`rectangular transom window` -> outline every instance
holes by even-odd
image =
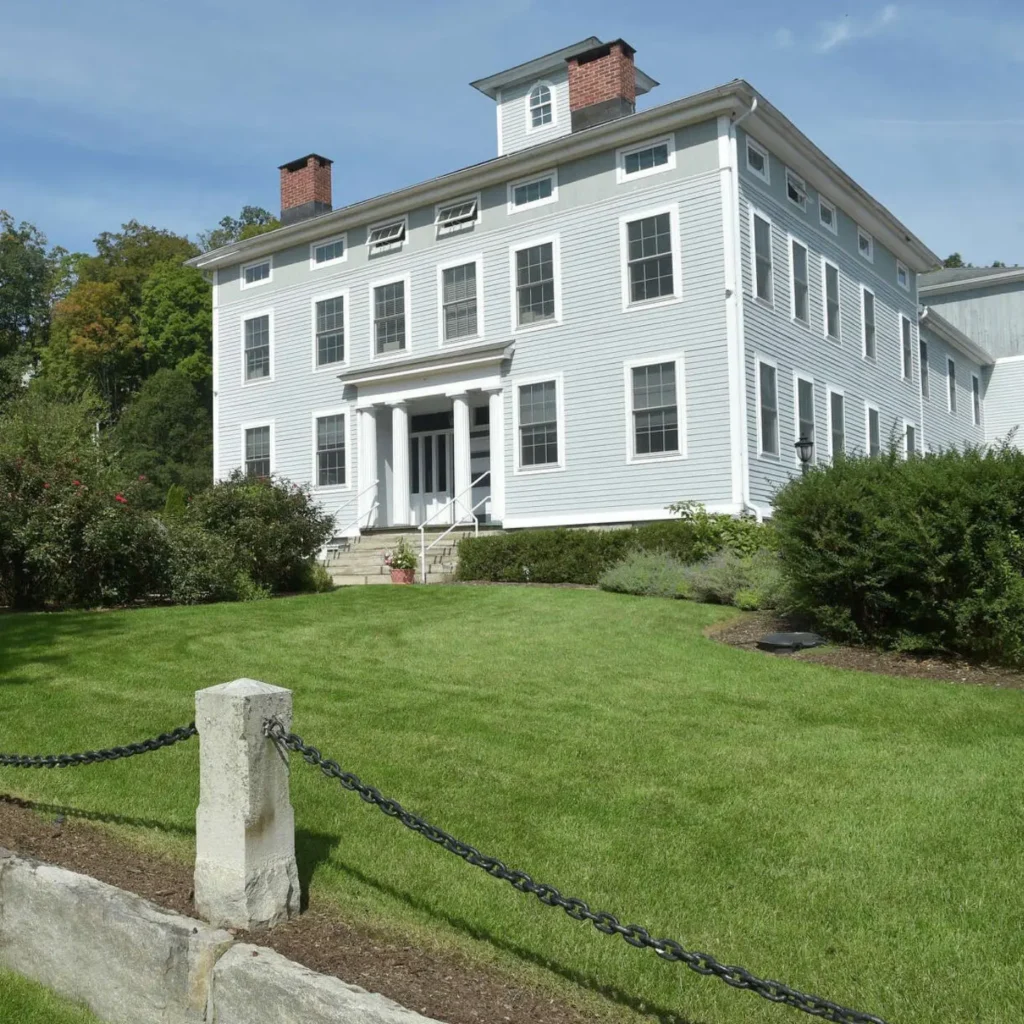
[[[908,381],[912,379],[912,325],[910,320],[906,316],[901,316],[901,345],[902,375],[904,379]]]
[[[791,243],[792,297],[792,315],[794,319],[805,324],[810,323],[808,283],[808,249],[794,238]]]
[[[476,263],[470,262],[460,266],[445,268],[442,272],[442,312],[445,342],[477,337],[478,333],[477,290]]]
[[[836,207],[824,198],[819,196],[818,204],[819,212],[819,221],[822,227],[834,234],[837,234],[838,228],[838,219]]]
[[[928,358],[928,346],[927,341],[923,338],[919,337],[920,384],[922,398],[927,399],[930,397],[930,388]]]
[[[951,414],[955,414],[957,410],[956,379],[956,372],[955,363],[952,358],[947,358],[947,404],[948,410]]]
[[[806,185],[803,179],[787,168],[786,175],[786,180],[787,198],[802,211],[806,209],[807,197]]]
[[[759,144],[748,136],[746,146],[746,159],[748,170],[753,174],[767,183],[770,183],[770,168],[768,152]]]
[[[827,337],[834,340],[840,340],[841,323],[840,308],[840,287],[838,267],[825,261],[824,266],[825,318],[825,332]]]
[[[972,374],[972,396],[973,422],[975,426],[981,426],[981,399],[980,380],[978,376]]]
[[[898,285],[905,290],[910,291],[910,282],[909,273],[905,265],[901,262],[897,260],[896,267],[896,277]]]
[[[858,228],[858,251],[861,256],[870,262],[873,262],[873,237],[861,228]]]
[[[760,441],[760,454],[779,455],[779,429],[777,379],[776,367],[768,363],[759,361],[758,366]]]
[[[676,362],[669,362],[631,368],[631,383],[633,419],[634,455],[641,456],[675,453],[680,452],[677,395]]]
[[[268,313],[244,321],[245,381],[270,377],[270,319]]]
[[[520,464],[522,468],[554,466],[559,462],[557,382],[551,381],[519,386],[519,424]]]
[[[876,358],[876,333],[875,310],[875,295],[866,288],[862,288],[862,313],[863,335],[863,354],[865,358],[872,359]]]
[[[869,406],[867,412],[868,454],[872,457],[877,457],[881,453],[880,434],[880,415],[878,409]]]
[[[317,483],[318,487],[344,486],[346,482],[345,416],[340,414],[321,417],[316,419],[317,439]]]
[[[371,254],[378,254],[398,249],[403,245],[406,238],[406,223],[404,219],[375,227],[368,233],[367,244]]]
[[[406,326],[405,281],[397,281],[374,287],[374,338],[376,355],[403,351],[406,347]]]
[[[245,475],[252,477],[269,477],[271,472],[271,443],[270,439],[271,429],[269,425],[246,429],[244,434],[245,454]]]
[[[755,212],[752,219],[753,223],[755,295],[759,298],[769,303],[773,303],[772,260],[772,227],[770,221]]]
[[[260,262],[247,265],[243,269],[243,287],[250,287],[264,282],[269,280],[271,276],[271,261],[268,259]]]
[[[316,323],[317,365],[320,366],[343,362],[345,358],[344,297],[338,296],[316,302]]]
[[[345,255],[345,241],[342,237],[319,244],[313,246],[313,259],[314,265],[319,266],[342,261]]]
[[[627,256],[630,304],[643,302],[674,295],[674,284],[671,215],[667,212],[627,223]]]
[[[670,140],[666,139],[640,147],[619,152],[619,180],[644,176],[670,169],[674,163],[674,149]]]
[[[515,251],[516,268],[517,322],[521,327],[555,319],[555,292],[553,243],[548,242]]]
[[[532,206],[553,202],[557,196],[555,173],[551,172],[537,178],[513,183],[509,187],[509,208],[513,211]]]
[[[830,455],[834,457],[845,453],[846,449],[845,414],[845,400],[843,395],[832,391],[829,396],[830,402]]]
[[[477,197],[473,197],[445,206],[439,207],[435,219],[435,223],[439,235],[449,234],[472,227],[478,220],[479,201]]]

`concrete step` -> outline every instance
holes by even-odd
[[[379,575],[355,574],[332,574],[332,581],[335,586],[392,585],[390,575],[383,576]],[[451,574],[447,572],[427,572],[427,584],[433,584],[450,582]],[[421,577],[417,574],[416,583],[421,583]]]

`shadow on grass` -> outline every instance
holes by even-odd
[[[27,667],[44,666],[48,672],[68,663],[79,653],[74,642],[100,635],[110,638],[121,630],[117,617],[103,612],[48,613],[2,611],[0,615],[0,685],[12,685],[27,684],[40,681],[22,673]]]
[[[650,1002],[558,961],[506,939],[463,919],[438,908],[428,901],[401,890],[383,881],[371,877],[350,864],[335,859],[334,864],[354,879],[398,901],[419,912],[444,921],[459,932],[559,976],[575,985],[596,993],[617,1005],[627,1007],[662,1024],[701,1024],[694,1019]],[[676,970],[685,970],[682,964],[675,964]],[[567,926],[573,926],[577,922],[567,921]],[[333,839],[331,848],[338,842]]]
[[[156,820],[96,811],[56,804],[46,803],[0,794],[0,803],[11,805],[45,814],[62,815],[67,818],[123,825],[147,829],[188,837],[195,837],[195,828],[170,824]]]

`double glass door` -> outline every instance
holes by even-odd
[[[441,430],[437,431],[415,433],[410,436],[410,486],[411,508],[413,525],[419,525],[442,509],[453,497],[452,467],[453,461],[453,430]],[[449,514],[432,519],[431,523],[451,523],[450,509]]]

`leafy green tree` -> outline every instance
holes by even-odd
[[[217,227],[206,232],[201,232],[198,237],[199,244],[203,251],[207,251],[255,236],[274,229],[280,226],[280,221],[268,211],[260,207],[248,206],[243,207],[238,218],[226,216],[220,221]]]
[[[960,253],[958,252],[954,252],[943,261],[943,267],[952,269],[963,268],[965,264]]]
[[[144,476],[152,483],[161,503],[172,485],[179,485],[192,495],[212,483],[212,419],[188,374],[180,370],[162,368],[145,380],[138,393],[124,411],[112,435],[115,457],[126,472],[135,477]]]

